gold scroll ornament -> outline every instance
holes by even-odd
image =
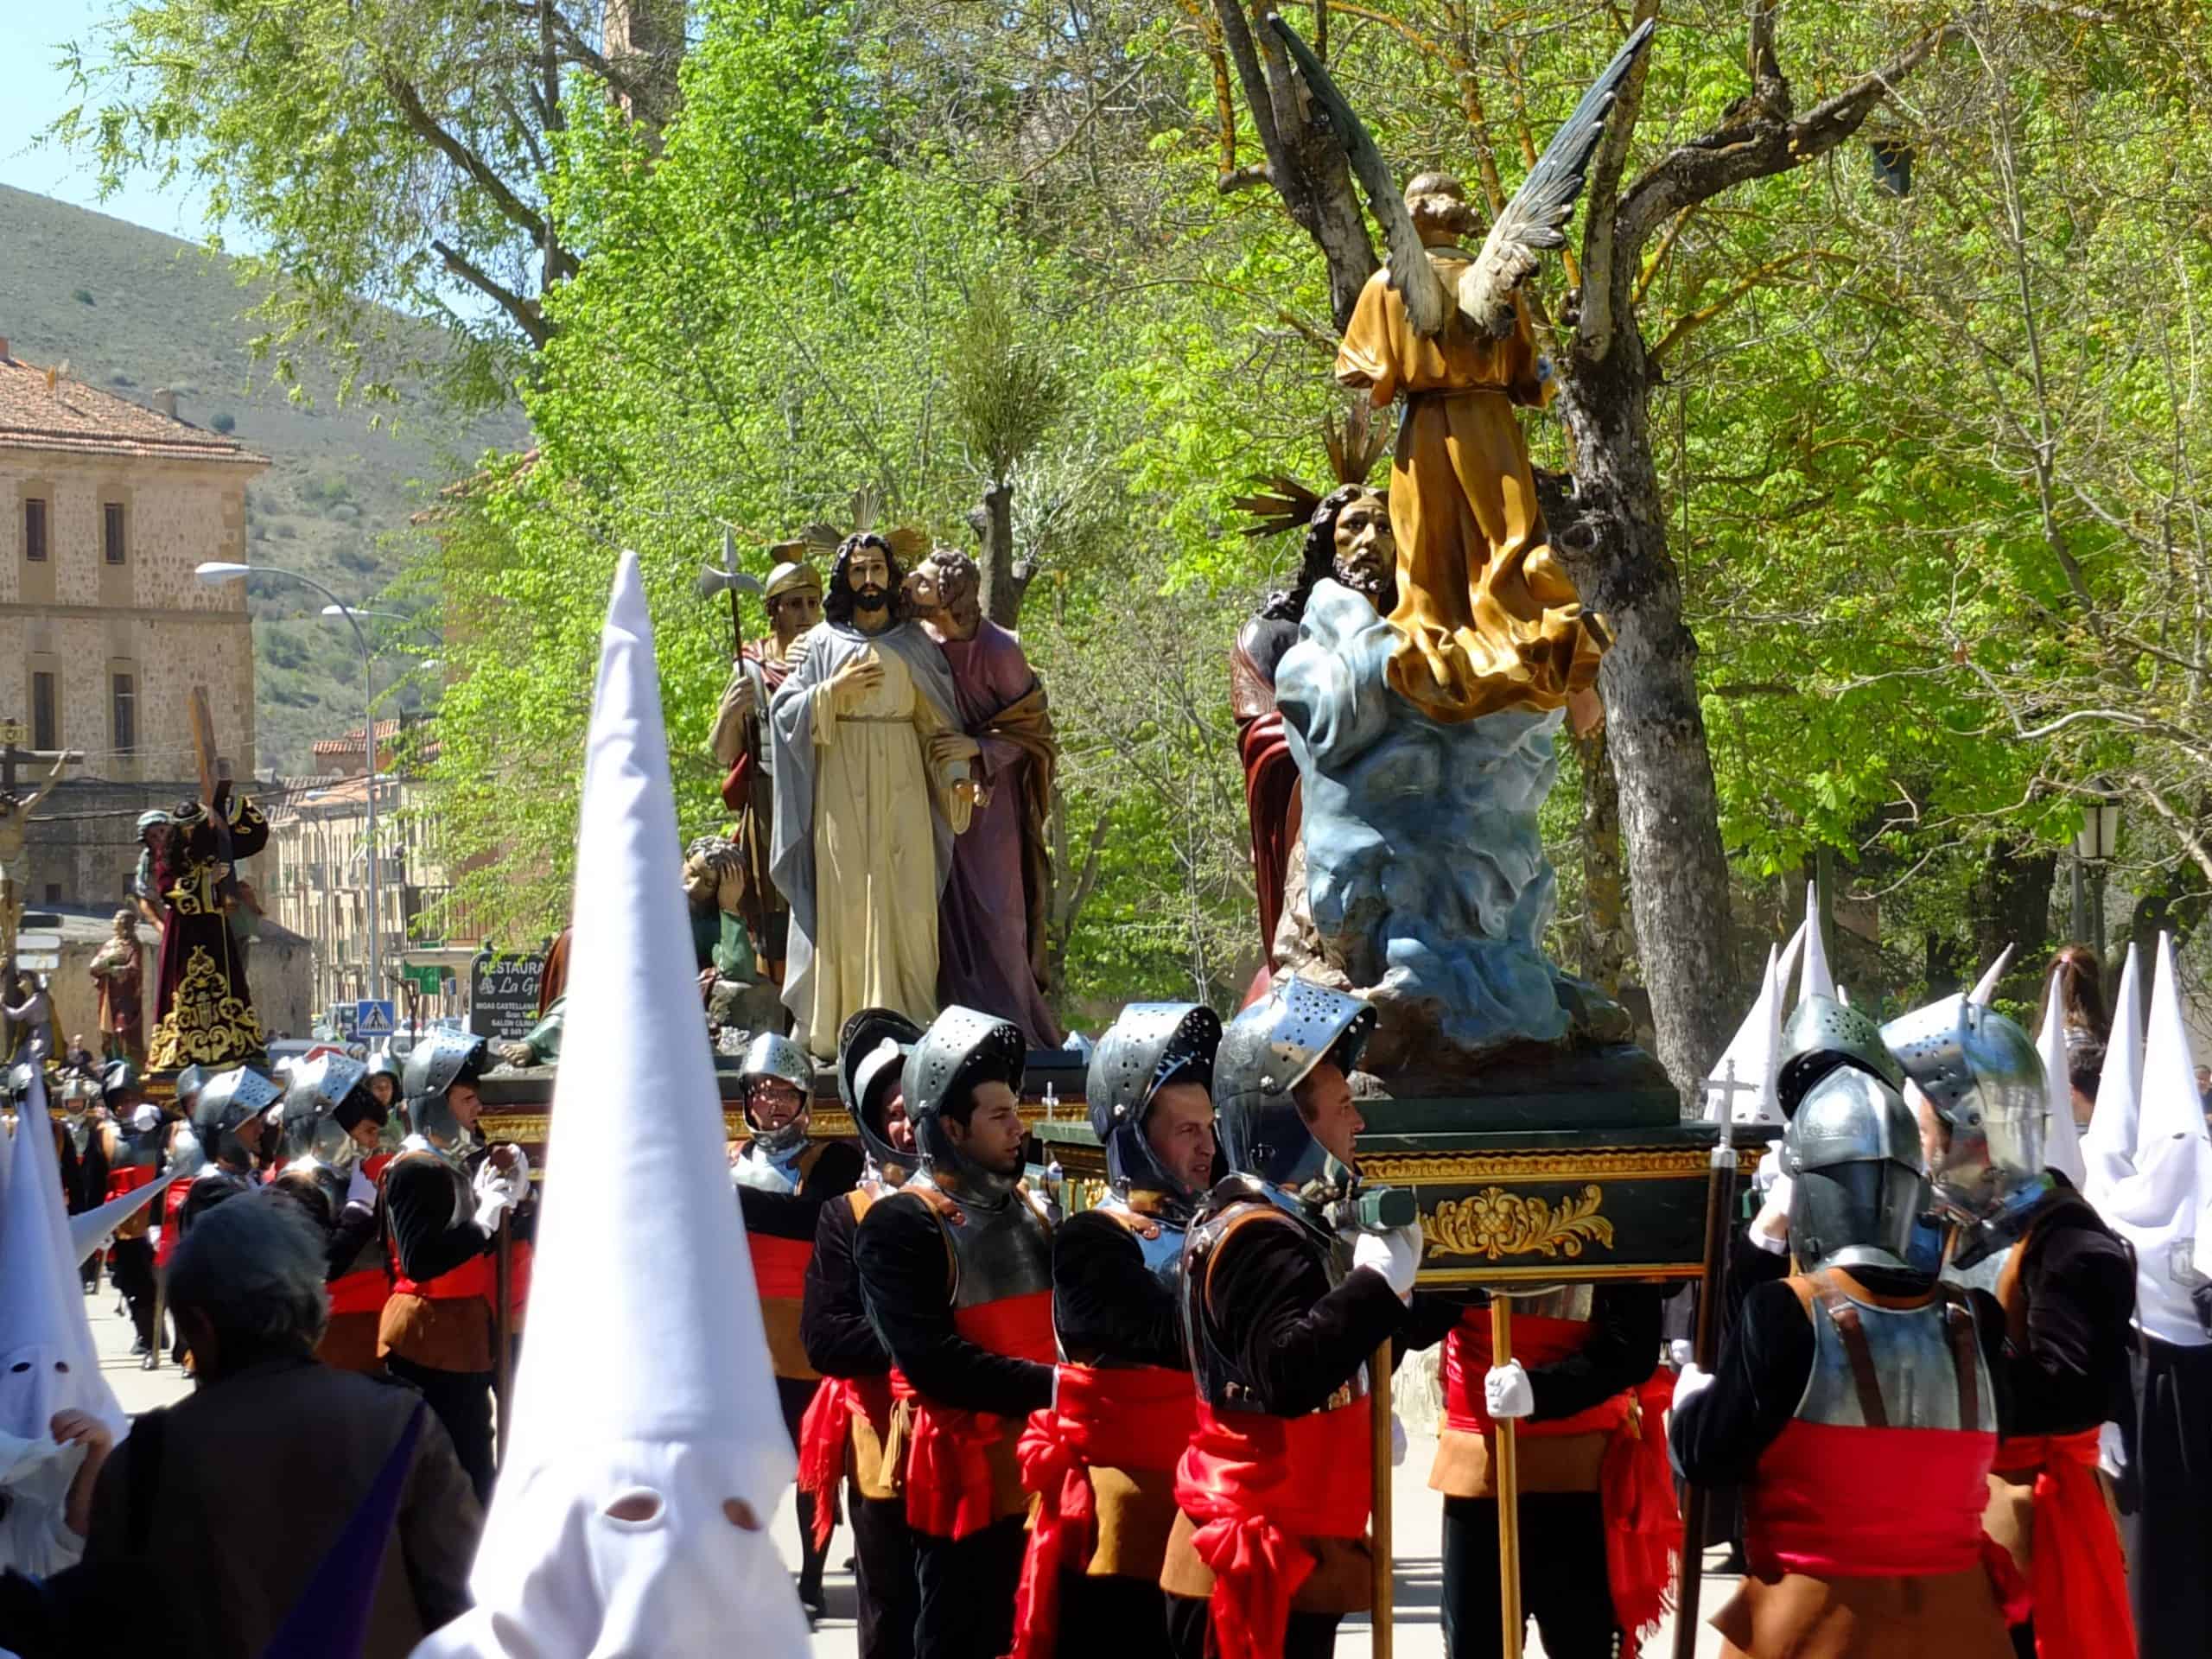
[[[1463,1199],[1445,1201],[1423,1220],[1423,1234],[1436,1249],[1448,1255],[1494,1261],[1510,1255],[1580,1256],[1588,1239],[1611,1248],[1614,1237],[1612,1224],[1598,1213],[1602,1201],[1602,1189],[1594,1183],[1555,1205],[1544,1198],[1510,1192],[1493,1185]]]

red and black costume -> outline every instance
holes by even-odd
[[[813,1141],[800,1152],[788,1172],[798,1190],[789,1193],[766,1191],[741,1183],[736,1189],[782,1413],[795,1450],[803,1445],[802,1422],[817,1391],[823,1374],[810,1362],[802,1329],[804,1297],[820,1219],[824,1209],[855,1189],[863,1166],[859,1150],[846,1142]],[[799,1586],[802,1602],[818,1613],[822,1605],[822,1576],[835,1510],[834,1493],[824,1513],[816,1495],[803,1486],[797,1497],[802,1554]]]
[[[1709,1387],[1676,1403],[1670,1431],[1675,1459],[1686,1478],[1707,1484],[1742,1484],[1748,1573],[1735,1597],[1712,1618],[1731,1656],[1780,1659],[2011,1659],[2005,1614],[2024,1605],[2024,1590],[2007,1554],[1982,1531],[1988,1473],[1996,1454],[2002,1332],[1978,1326],[1962,1291],[1905,1270],[1832,1268],[1758,1287],[1748,1295]]]
[[[1382,1341],[1399,1336],[1407,1309],[1380,1273],[1346,1269],[1339,1244],[1255,1178],[1235,1175],[1217,1187],[1192,1225],[1185,1259],[1184,1325],[1197,1392],[1197,1430],[1179,1465],[1174,1488],[1179,1510],[1162,1567],[1173,1653],[1188,1659],[1213,1652],[1221,1659],[1320,1659],[1332,1651],[1336,1627],[1344,1615],[1371,1605],[1371,1412],[1368,1363]]]
[[[2051,1173],[2055,1189],[2032,1215],[1999,1274],[1993,1315],[2005,1338],[1995,1365],[2009,1412],[1992,1473],[1985,1529],[2010,1550],[2031,1586],[2034,1612],[2015,1645],[2044,1659],[2132,1659],[2138,1649],[2119,1534],[2097,1466],[2101,1424],[2124,1420],[2132,1409],[2128,1368],[2136,1274],[2128,1248],[2061,1175]]]
[[[892,1367],[890,1354],[868,1318],[855,1255],[857,1231],[870,1206],[894,1188],[870,1179],[821,1206],[811,1256],[806,1265],[800,1332],[807,1361],[822,1376],[802,1425],[798,1484],[812,1503],[815,1548],[826,1550],[840,1481],[847,1485],[847,1516],[853,1535],[860,1659],[908,1659],[912,1653],[918,1604],[912,1538],[906,1516],[902,1459],[891,1455]]]
[[[1516,1299],[1512,1319],[1513,1357],[1528,1373],[1535,1409],[1516,1428],[1522,1604],[1553,1659],[1609,1659],[1616,1651],[1630,1654],[1662,1615],[1681,1528],[1662,1429],[1671,1379],[1656,1380],[1663,1291],[1651,1286],[1580,1287],[1535,1299]],[[1484,1380],[1492,1363],[1488,1299],[1477,1294],[1448,1332],[1441,1371],[1446,1408],[1428,1484],[1445,1496],[1442,1621],[1450,1659],[1498,1652],[1501,1633],[1497,1511],[1491,1468],[1497,1433],[1484,1407]]]

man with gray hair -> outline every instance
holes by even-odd
[[[413,1389],[323,1366],[312,1357],[327,1318],[324,1240],[291,1202],[257,1192],[207,1211],[180,1245],[168,1268],[168,1303],[194,1353],[196,1389],[183,1403],[141,1416],[95,1486],[85,1567],[130,1562],[157,1577],[164,1642],[180,1652],[250,1659],[263,1654],[369,1491],[423,1403]],[[474,1492],[435,1414],[424,1412],[392,1529],[386,1535],[365,1624],[365,1659],[398,1658],[468,1605],[466,1577],[481,1522]]]

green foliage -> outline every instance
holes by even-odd
[[[946,365],[956,433],[992,480],[1010,479],[1018,462],[1035,450],[1067,403],[1068,390],[1048,346],[1021,338],[1014,314],[998,280],[987,279],[976,290],[952,332]]]

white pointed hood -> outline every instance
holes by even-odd
[[[1778,1105],[1777,1088],[1782,1019],[1778,951],[1771,945],[1760,988],[1751,1010],[1711,1071],[1705,1113],[1706,1122],[1719,1122],[1722,1110],[1729,1110],[1734,1123],[1782,1123],[1783,1119]],[[1753,1093],[1726,1086],[1732,1080],[1738,1085],[1752,1085]]]
[[[1816,884],[1808,883],[1806,918],[1801,930],[1803,939],[1803,976],[1798,1001],[1815,995],[1835,998],[1836,989],[1819,920]]]
[[[1974,1006],[1988,1007],[2004,973],[2017,949],[2015,944],[2007,944],[1995,960],[1984,973],[1970,994],[1968,1001]]]
[[[2048,1007],[2037,1045],[2045,1075],[2047,1110],[2044,1153],[2047,1166],[2062,1173],[2078,1188],[2084,1185],[2086,1166],[2073,1106],[2070,1065],[2060,999],[2054,994],[2047,995]]]
[[[9,1172],[0,1207],[0,1440],[37,1441],[48,1438],[52,1414],[67,1408],[99,1416],[118,1439],[128,1430],[128,1419],[100,1370],[74,1258],[71,1256],[60,1173],[41,1078],[35,1080],[6,1152]]]
[[[2109,1190],[2099,1202],[2106,1218],[2133,1244],[2138,1260],[2138,1323],[2157,1338],[2180,1345],[2202,1346],[2209,1340],[2192,1300],[2192,1290],[2204,1287],[2212,1262],[2212,1132],[2208,1134],[2181,1006],[2170,938],[2161,935],[2155,972],[2133,1161],[2135,1173]]]
[[[156,1179],[91,1210],[67,1217],[70,1260],[79,1262],[97,1249],[105,1249],[118,1230],[158,1198],[188,1172],[179,1166]]]
[[[795,1458],[779,1413],[741,1222],[727,1179],[721,1107],[698,1000],[650,617],[635,554],[621,556],[604,630],[584,779],[575,888],[569,1001],[594,1016],[569,1027],[556,1083],[512,1435],[471,1580],[476,1608],[418,1648],[418,1655],[529,1655],[531,1659],[719,1653],[736,1643],[750,1659],[804,1655],[810,1637],[793,1586],[765,1529],[794,1475]]]
[[[1776,968],[1776,978],[1778,1002],[1785,1014],[1795,1007],[1795,1000],[1789,993],[1802,950],[1806,930],[1802,921],[1782,947]]]
[[[2107,1195],[2133,1174],[2144,1052],[2144,1034],[2137,950],[2132,942],[2124,959],[2092,1120],[2082,1141],[2086,1168],[2085,1193],[2101,1206]]]

